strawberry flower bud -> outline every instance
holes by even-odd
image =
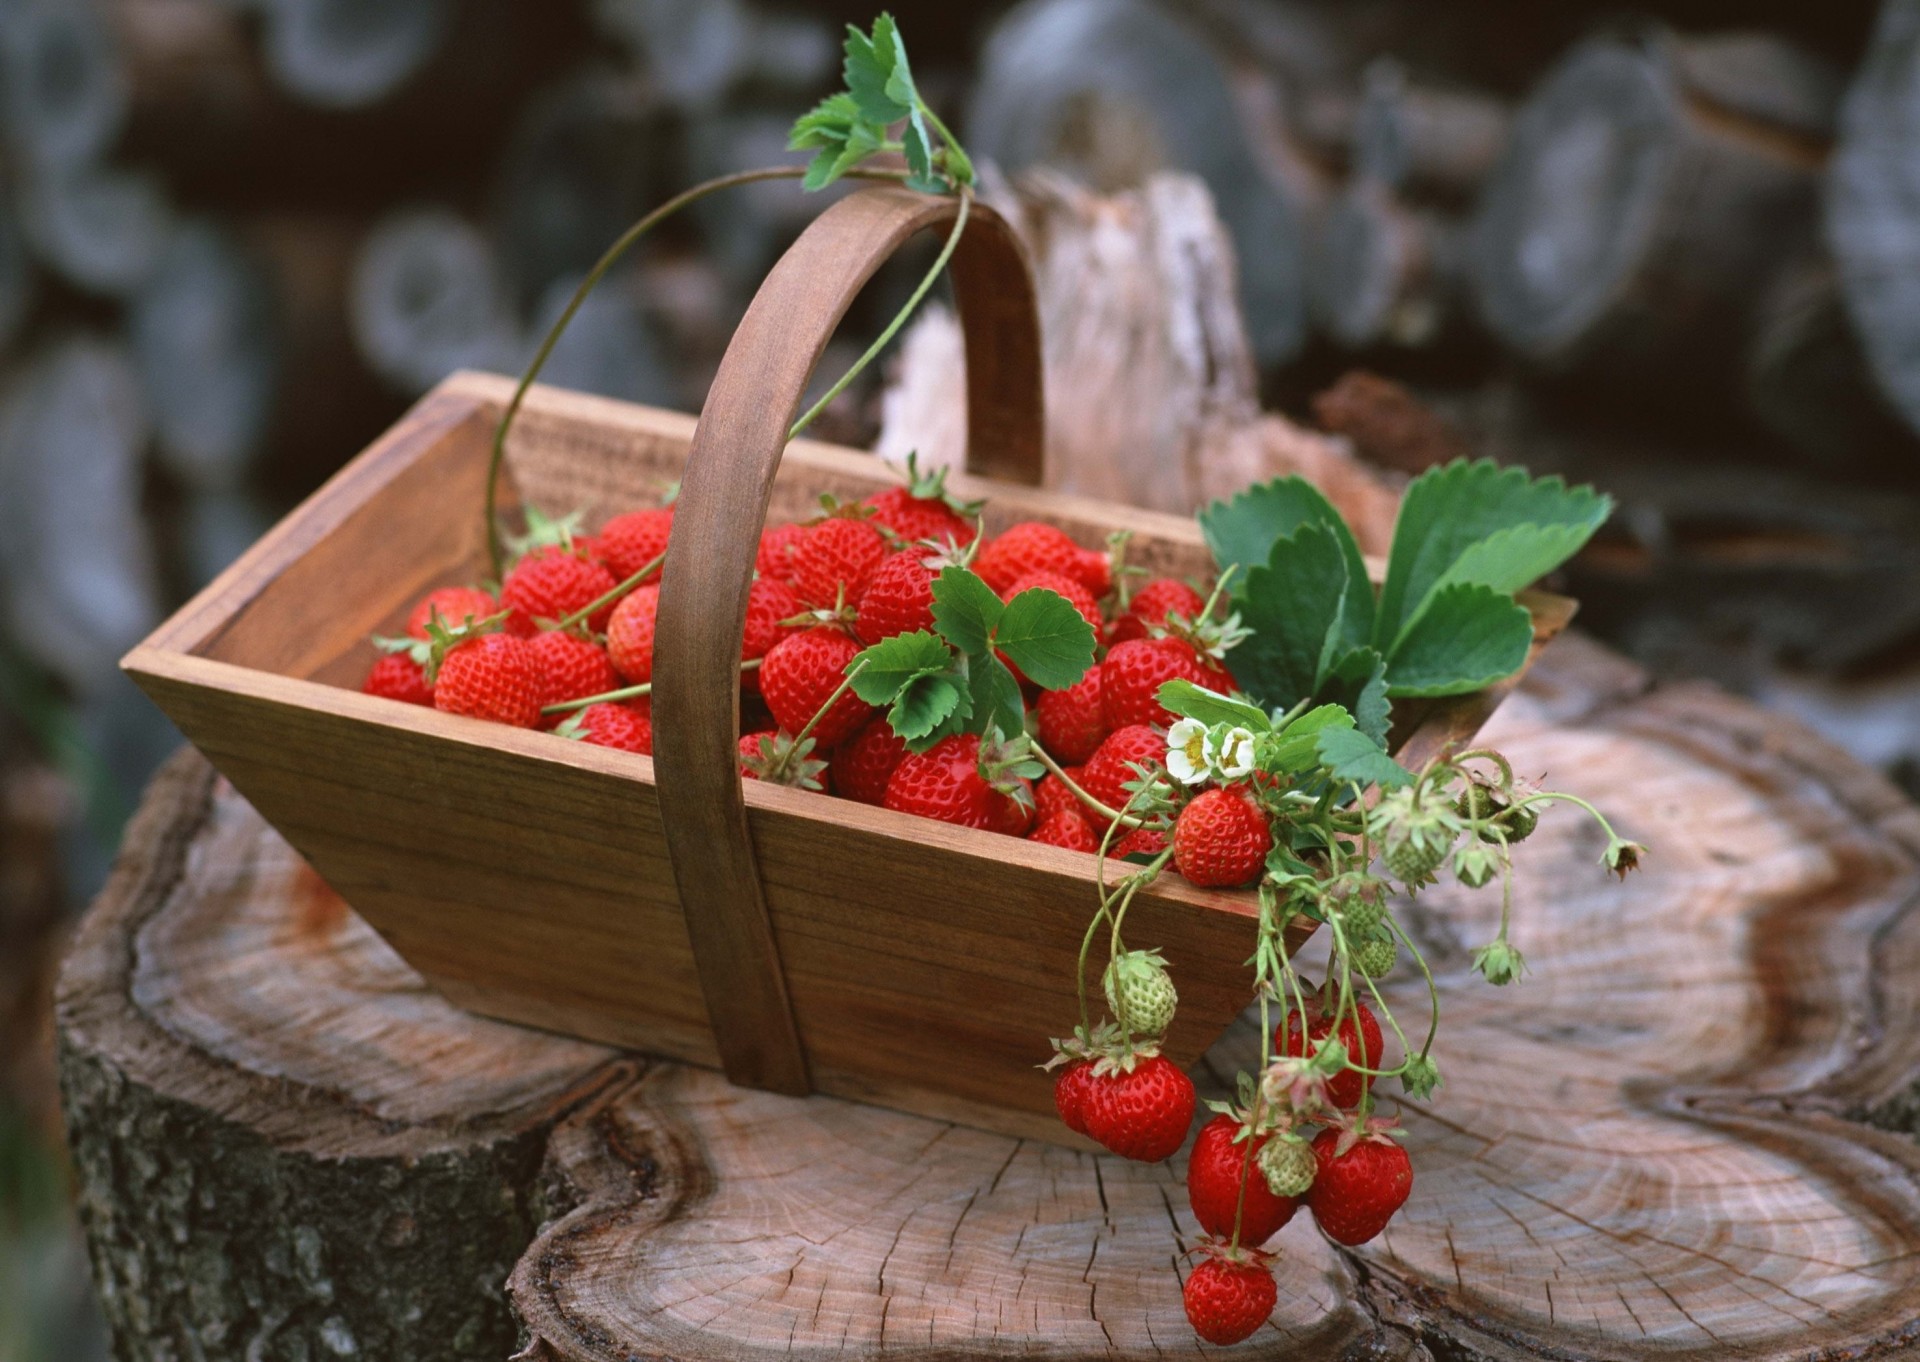
[[[1503,938],[1475,951],[1472,958],[1472,967],[1494,985],[1503,985],[1516,981],[1525,972],[1525,962],[1521,953]]]

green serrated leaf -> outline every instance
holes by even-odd
[[[991,654],[968,657],[970,712],[965,731],[982,733],[994,728],[1007,737],[1024,732],[1025,708],[1019,684],[1007,667]]]
[[[1319,691],[1321,697],[1345,706],[1351,713],[1359,730],[1384,746],[1390,726],[1391,713],[1386,662],[1375,649],[1368,647],[1353,650],[1336,661],[1328,670]]]
[[[963,697],[963,680],[948,673],[924,673],[909,680],[900,690],[888,714],[889,724],[897,735],[910,743],[928,736],[956,712]]]
[[[1271,544],[1268,562],[1249,571],[1234,598],[1235,607],[1250,634],[1227,654],[1226,661],[1243,689],[1266,707],[1284,709],[1315,692],[1341,634],[1340,621],[1348,586],[1348,567],[1337,535],[1323,523],[1304,522]]]
[[[1339,704],[1322,704],[1298,716],[1262,747],[1260,767],[1277,773],[1296,774],[1320,765],[1319,741],[1322,734],[1333,728],[1354,728],[1354,716]]]
[[[842,92],[829,97],[796,120],[790,132],[788,150],[810,150],[829,145],[844,145],[853,126],[861,120],[858,105],[849,94]]]
[[[1275,542],[1309,524],[1323,526],[1335,535],[1351,584],[1369,583],[1364,561],[1357,542],[1337,509],[1318,490],[1297,475],[1254,485],[1227,501],[1213,501],[1198,513],[1199,524],[1218,565],[1223,569],[1236,565],[1243,574],[1269,563]],[[1343,604],[1338,652],[1369,642],[1373,629],[1373,595],[1370,586],[1356,587]]]
[[[1194,719],[1209,726],[1222,723],[1245,728],[1257,735],[1271,730],[1271,720],[1268,714],[1257,706],[1218,693],[1182,679],[1163,682],[1156,694],[1159,703],[1174,714]]]
[[[1093,662],[1097,640],[1092,626],[1067,599],[1046,588],[1031,588],[1016,595],[1007,605],[992,633],[994,645],[1016,664],[1036,685],[1048,690],[1060,690],[1080,682]]]
[[[1504,594],[1484,585],[1461,583],[1438,589],[1387,660],[1388,694],[1395,696],[1445,696],[1472,692],[1513,674],[1524,664],[1533,639],[1533,625],[1528,612]]]
[[[941,636],[961,651],[976,656],[989,653],[993,634],[1005,611],[1005,605],[983,580],[966,568],[950,565],[936,577],[932,585],[934,623]]]
[[[919,677],[947,669],[952,663],[951,651],[942,639],[928,631],[915,631],[890,637],[861,651],[847,666],[850,673],[855,666],[861,667],[852,682],[852,689],[863,701],[876,706],[891,703],[911,681]]]
[[[850,24],[844,47],[843,75],[848,93],[858,106],[863,117],[885,126],[906,117],[913,101],[898,99],[891,91],[897,76],[907,82],[905,89],[911,92],[911,78],[904,66],[904,49],[891,14],[882,13],[874,22],[871,37]]]
[[[1399,639],[1442,585],[1475,581],[1510,593],[1562,563],[1587,541],[1611,511],[1611,499],[1586,486],[1570,488],[1558,477],[1533,479],[1521,468],[1501,468],[1490,460],[1457,461],[1425,473],[1410,485],[1401,504],[1373,633],[1374,643],[1392,659]],[[1491,546],[1484,542],[1520,527],[1532,527],[1526,534],[1507,534]]]
[[[901,139],[903,152],[910,172],[909,185],[917,188],[925,183],[935,186],[932,190],[921,189],[920,192],[941,192],[945,185],[933,176],[932,151],[924,120],[915,108],[909,115]]]
[[[1348,727],[1330,727],[1321,732],[1318,739],[1318,751],[1321,764],[1328,768],[1332,779],[1339,785],[1356,784],[1364,788],[1373,784],[1386,788],[1412,783],[1413,775],[1387,754],[1383,747],[1356,729]]]

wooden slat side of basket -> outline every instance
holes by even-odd
[[[360,695],[355,687],[372,658],[367,633],[396,632],[410,603],[432,585],[480,575],[485,549],[476,513],[490,431],[511,384],[465,374],[450,379],[127,658],[127,669],[245,796],[436,989],[477,1012],[712,1065],[717,1056],[665,847],[651,760]],[[1048,1085],[1032,1068],[1074,1020],[1073,965],[1093,898],[1094,858],[755,782],[747,787],[749,820],[780,954],[815,1083],[821,1090],[1012,1133],[1058,1138]],[[509,456],[516,493],[553,509],[585,504],[596,516],[645,500],[678,475],[693,421],[679,415],[536,388]],[[1182,1064],[1197,1058],[1245,1003],[1251,896],[1199,890],[1170,875],[1134,905],[1129,937],[1165,948],[1183,993],[1168,1052]],[[1159,573],[1202,573],[1209,561],[1191,521],[960,478],[964,491],[991,497],[991,523],[1046,518],[1093,545],[1116,527],[1135,531],[1133,557]],[[787,454],[774,495],[775,517],[804,516],[821,490],[854,497],[890,482],[868,455],[801,441]],[[1471,735],[1497,697],[1471,697],[1430,711],[1403,751]],[[1563,624],[1571,603],[1540,596],[1531,601],[1543,640]]]

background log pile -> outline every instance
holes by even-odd
[[[1588,625],[1664,675],[1705,675],[1780,704],[1920,790],[1920,191],[1920,0],[1656,0],[1628,16],[1596,1],[1432,6],[1416,0],[1000,0],[902,15],[924,88],[990,170],[988,194],[1022,221],[1053,297],[1048,365],[1106,381],[1055,394],[1053,480],[1176,510],[1262,470],[1297,467],[1337,480],[1370,463],[1397,478],[1464,452],[1599,480],[1624,502],[1614,526],[1569,573]],[[451,367],[517,368],[604,244],[644,209],[697,177],[782,158],[786,124],[836,79],[838,24],[870,15],[852,0],[561,0],[0,0],[0,1018],[0,1188],[46,1179],[52,1095],[41,1012],[61,924],[101,882],[132,796],[177,739],[114,673],[117,654]],[[777,183],[704,206],[609,279],[549,368],[555,382],[694,411],[747,294],[817,205]],[[854,386],[820,428],[830,438],[939,452],[954,334],[935,315],[910,332],[889,373]],[[25,1200],[1,1209],[0,1356],[87,1358],[99,1344],[60,1304],[13,1313]],[[826,367],[856,355],[926,263],[909,254],[868,291]]]

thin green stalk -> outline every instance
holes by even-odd
[[[766,779],[774,783],[784,774],[788,763],[824,717],[851,688],[854,681],[864,670],[868,664],[868,659],[862,658],[851,667],[840,684],[807,721],[798,734],[794,735],[790,745],[768,772]]]
[[[1130,831],[1147,825],[1145,820],[1112,809],[1085,790],[1068,776],[1060,765],[1036,742],[1030,742],[1029,747],[1035,757],[1052,774],[1059,779],[1081,803],[1114,826],[1124,826]]]
[[[589,619],[607,606],[616,602],[660,570],[666,555],[662,553],[651,560],[633,574],[602,595],[556,622],[553,627],[554,631],[565,631]]]

